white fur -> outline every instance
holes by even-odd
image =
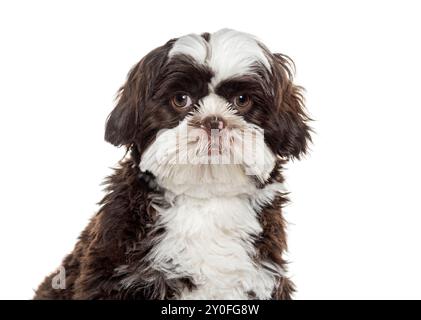
[[[212,197],[206,199],[183,195],[175,195],[170,192],[166,192],[166,199],[173,204],[169,209],[156,208],[159,214],[157,227],[164,226],[166,231],[157,241],[153,249],[147,257],[152,263],[153,268],[164,272],[168,278],[191,277],[198,288],[191,291],[187,290],[183,291],[179,299],[248,299],[248,292],[253,291],[258,299],[270,299],[278,278],[282,273],[281,269],[268,261],[256,262],[253,258],[256,254],[253,242],[263,230],[257,218],[260,207],[257,203],[269,203],[282,186],[277,183],[272,185],[266,190],[250,190],[248,194],[241,190],[235,195]]]
[[[197,63],[204,64],[207,58],[208,52],[208,48],[207,43],[205,39],[199,35],[195,34],[190,34],[184,36],[177,39],[169,53],[170,57],[177,54],[185,54],[191,56]]]
[[[253,72],[252,67],[257,63],[261,63],[269,70],[271,70],[269,62],[256,37],[250,34],[228,29],[222,29],[210,35],[209,42],[205,41],[200,35],[192,34],[181,37],[175,42],[173,47],[169,53],[169,57],[179,54],[183,54],[190,55],[196,62],[207,66],[213,71],[215,75],[212,80],[212,86],[214,86],[223,80],[240,75],[248,74]]]

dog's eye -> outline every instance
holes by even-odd
[[[188,95],[184,93],[178,93],[172,97],[170,101],[173,107],[178,108],[185,108],[191,106],[192,102],[192,100],[189,95]]]
[[[233,103],[236,107],[241,108],[246,108],[251,106],[252,104],[252,100],[250,96],[245,94],[237,96],[236,96],[233,101]]]

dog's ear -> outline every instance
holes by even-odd
[[[275,85],[275,98],[278,116],[279,136],[278,154],[284,158],[298,158],[307,151],[308,144],[311,142],[310,127],[307,125],[310,120],[306,113],[304,104],[303,89],[293,83],[293,75],[294,65],[291,59],[284,55],[276,53],[272,55],[274,60],[273,69],[273,73]]]
[[[107,119],[105,130],[105,140],[116,146],[130,145],[134,143],[140,134],[142,122],[142,117],[145,107],[146,102],[151,96],[154,84],[160,73],[160,71],[167,59],[168,53],[175,39],[172,39],[162,46],[155,49],[148,54],[132,68],[128,75],[126,82],[120,89],[117,96],[117,104]]]
[[[140,103],[142,103],[142,83],[141,79],[142,75],[141,69],[142,65],[142,61],[141,61],[133,67],[129,73],[125,84],[120,89],[117,96],[117,104],[108,117],[106,122],[105,135],[105,140],[116,146],[130,145],[135,139],[139,123],[139,113],[141,109]]]

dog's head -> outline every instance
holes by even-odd
[[[106,126],[105,139],[115,145],[135,148],[141,156],[140,166],[143,171],[150,171],[164,184],[176,185],[221,182],[238,182],[251,177],[262,182],[268,179],[278,158],[297,158],[305,152],[310,137],[301,89],[292,83],[291,61],[284,55],[272,53],[255,37],[245,33],[224,29],[212,34],[192,34],[170,41],[146,55],[130,72],[126,82],[119,92],[117,105],[108,118]]]

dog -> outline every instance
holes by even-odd
[[[106,194],[100,203],[101,207],[80,236],[73,250],[63,261],[60,270],[65,273],[63,288],[54,288],[55,273],[48,275],[35,292],[35,299],[291,299],[295,287],[287,275],[287,263],[283,256],[286,249],[286,224],[281,210],[288,200],[283,184],[282,169],[290,159],[298,159],[305,154],[311,141],[310,119],[304,106],[303,89],[293,83],[294,63],[284,54],[272,53],[256,36],[224,28],[214,33],[192,34],[173,39],[150,52],[131,69],[124,84],[118,92],[116,104],[106,121],[105,140],[127,151],[112,175],[106,179]]]

